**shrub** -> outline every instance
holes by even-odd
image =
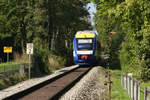
[[[0,89],[4,89],[8,87],[16,84],[22,81],[27,79],[28,78],[24,75],[25,76],[20,76],[20,74],[19,73],[15,73],[14,75],[9,77],[5,79],[0,81]]]
[[[45,73],[50,73],[51,71],[50,67],[49,69],[48,57],[49,53],[48,50],[40,48],[36,46],[35,46],[34,50],[33,59],[32,58],[34,68],[36,72]]]
[[[50,54],[50,52],[47,47],[48,47],[44,41],[40,41],[42,40],[39,38],[35,38],[34,42],[33,40],[34,46],[34,53],[32,59],[33,65],[35,72],[43,74],[48,74],[52,72],[52,70],[49,64],[48,58]]]

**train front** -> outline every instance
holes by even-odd
[[[96,34],[93,32],[78,32],[75,36],[73,42],[73,46],[74,50],[73,52],[74,62],[75,64],[84,65],[91,65],[95,63],[96,61],[95,53],[96,49]]]

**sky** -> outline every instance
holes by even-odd
[[[92,3],[88,3],[87,7],[89,14],[90,12],[90,18],[91,16],[90,20],[92,25],[94,25],[94,18],[93,20],[94,16],[94,13],[96,13],[96,6]],[[89,8],[89,9],[88,10],[88,8]]]
[[[93,3],[88,3],[87,7],[88,11],[90,14],[90,19],[89,19],[92,25],[93,27],[95,23],[94,22],[94,13],[96,13],[96,5]],[[97,35],[98,33],[96,29],[97,28],[95,28],[92,30],[96,32]],[[88,8],[89,8],[89,9],[88,10]]]

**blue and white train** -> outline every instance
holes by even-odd
[[[93,65],[96,61],[95,53],[96,51],[96,41],[97,43],[96,34],[94,31],[80,31],[76,33],[73,41],[73,51],[74,49],[73,53],[74,63],[80,65]]]

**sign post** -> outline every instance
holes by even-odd
[[[12,53],[12,47],[5,46],[4,49],[4,53],[7,53],[7,63],[9,60],[9,53]]]
[[[31,54],[33,54],[33,43],[27,43],[26,46],[26,52],[29,56],[29,63],[28,74],[29,80],[31,76]]]
[[[9,60],[9,53],[7,53],[7,63]]]

